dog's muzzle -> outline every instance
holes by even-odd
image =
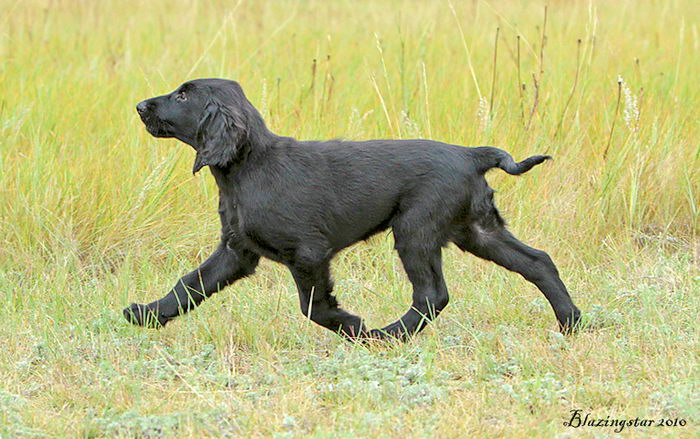
[[[143,115],[146,112],[148,104],[144,101],[141,102],[136,105],[136,109],[139,114],[139,115]]]
[[[162,122],[153,114],[152,107],[147,101],[141,101],[136,106],[136,110],[149,133],[156,137],[165,137],[169,135]]]

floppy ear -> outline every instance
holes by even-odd
[[[193,168],[193,174],[197,173],[202,167],[211,165],[221,167],[227,166],[236,158],[244,140],[247,136],[246,124],[241,113],[231,106],[212,98],[206,105],[203,116],[199,123],[197,137],[198,148]]]

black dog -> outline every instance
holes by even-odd
[[[288,266],[298,287],[301,311],[316,323],[352,339],[359,337],[394,337],[403,339],[422,330],[449,302],[441,265],[441,248],[453,241],[459,248],[518,273],[538,287],[549,301],[563,332],[573,330],[581,316],[558,275],[557,269],[546,253],[523,244],[507,231],[493,201],[493,192],[484,178],[485,171],[497,167],[514,176],[525,172],[550,157],[537,155],[516,164],[508,153],[493,147],[468,148],[426,140],[301,141],[272,134],[237,82],[220,79],[201,79],[187,82],[172,93],[143,101],[136,108],[149,133],[157,137],[174,137],[192,146],[196,151],[193,173],[208,165],[220,190],[219,213],[223,230],[219,247],[198,269],[184,276],[166,296],[147,305],[133,304],[123,312],[132,324],[157,327],[199,305],[205,298],[253,272],[261,255]],[[362,319],[340,308],[334,296],[329,264],[336,252],[391,227],[396,248],[413,287],[413,305],[402,318],[380,330],[367,331]]]

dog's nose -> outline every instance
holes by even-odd
[[[143,114],[146,110],[147,109],[147,105],[145,101],[141,101],[143,102],[138,103],[136,107],[136,109],[139,114]]]

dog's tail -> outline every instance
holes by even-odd
[[[520,162],[515,162],[510,154],[501,149],[493,147],[477,147],[471,149],[476,153],[477,159],[477,168],[480,173],[483,174],[490,169],[495,168],[499,168],[512,175],[519,175],[528,171],[533,167],[547,160],[551,159],[551,156],[545,155],[538,155],[532,156]]]

